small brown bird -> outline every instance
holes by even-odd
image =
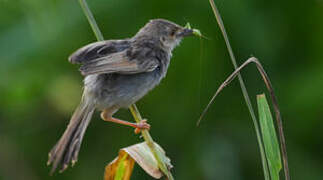
[[[92,43],[81,48],[75,52],[69,57],[69,62],[74,63],[81,64],[80,71],[85,76],[84,83],[84,90],[81,102],[72,116],[67,128],[61,138],[49,153],[48,165],[53,164],[51,174],[55,171],[58,166],[62,166],[60,172],[64,171],[68,166],[71,161],[72,167],[77,160],[79,151],[84,134],[95,109],[102,110],[101,117],[103,120],[126,125],[139,129],[149,129],[150,125],[143,121],[139,123],[133,123],[117,119],[111,116],[121,108],[127,108],[141,98],[157,85],[166,74],[172,54],[172,50],[179,44],[183,37],[192,35],[193,31],[166,20],[160,19],[150,20],[133,38],[121,40],[110,40]]]

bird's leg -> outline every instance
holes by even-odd
[[[101,113],[101,117],[104,121],[113,122],[119,124],[130,126],[134,128],[135,128],[135,132],[136,134],[140,133],[141,130],[145,129],[149,130],[150,128],[150,126],[145,119],[143,120],[139,123],[134,123],[123,120],[118,119],[113,117],[112,116],[109,110],[103,110]]]

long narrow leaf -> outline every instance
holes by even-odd
[[[263,144],[260,133],[259,126],[254,110],[252,106],[250,98],[243,79],[239,72],[237,74],[241,89],[247,106],[254,125],[255,130],[259,148],[262,162],[265,179],[266,180],[268,180],[269,173],[268,170],[268,166],[266,162],[264,149]],[[235,56],[232,49],[226,30],[222,19],[218,9],[216,5],[213,0],[209,0],[209,1],[218,24],[220,28],[226,44],[231,60],[232,63],[235,69],[239,68],[238,67]]]
[[[235,70],[221,85],[211,99],[209,103],[201,115],[200,120],[203,117],[219,93],[227,86],[232,82],[241,70],[249,64],[253,62],[256,66],[263,79],[271,98],[275,114],[280,141],[281,154],[283,158],[284,171],[285,175],[285,180],[290,180],[289,170],[288,165],[288,160],[286,146],[284,134],[283,130],[283,126],[277,101],[271,82],[267,74],[261,64],[255,57],[251,57]],[[270,174],[268,169],[267,160],[265,156],[265,152],[263,152],[262,154],[261,152],[262,161],[266,166],[264,173],[265,173],[265,179],[268,180],[270,179],[269,174]],[[260,129],[259,132],[259,139],[262,144],[263,138],[262,140],[260,133]]]
[[[262,95],[257,95],[257,99],[259,115],[260,125],[262,134],[262,138],[264,143],[265,151],[269,167],[270,174],[272,180],[279,180],[279,173],[282,167],[280,153],[279,145],[272,117],[268,103],[264,94],[260,94]]]

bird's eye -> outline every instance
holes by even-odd
[[[170,35],[173,36],[174,36],[177,30],[175,29],[171,31]]]

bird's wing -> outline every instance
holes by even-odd
[[[75,52],[69,57],[69,61],[74,64],[82,64],[87,63],[95,59],[99,58],[115,53],[120,52],[130,47],[130,41],[127,39],[123,40],[111,40],[95,42],[85,46],[79,49]]]
[[[121,52],[115,53],[89,61],[83,64],[80,69],[81,73],[86,76],[86,75],[95,74],[107,74],[111,73],[128,74],[134,74],[144,72],[148,72],[152,71],[159,66],[159,62],[158,59],[151,56],[139,58],[132,59],[127,55],[127,51],[123,51]]]

